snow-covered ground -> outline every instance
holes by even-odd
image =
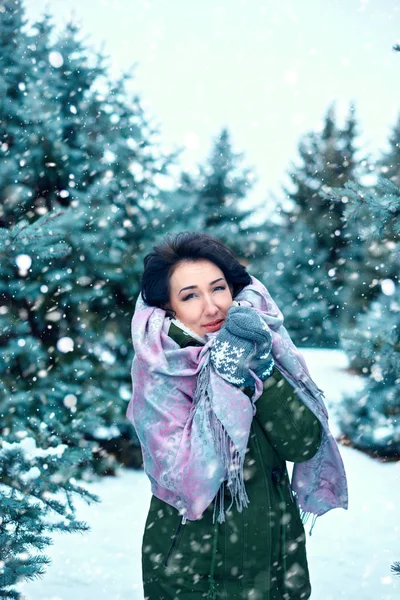
[[[313,589],[312,600],[398,600],[400,596],[400,577],[391,573],[390,566],[395,560],[400,561],[400,520],[399,515],[400,485],[400,463],[381,463],[349,447],[340,447],[349,483],[349,510],[336,509],[318,519],[311,537],[307,535],[308,558]],[[54,544],[47,552],[53,562],[43,578],[34,582],[20,584],[18,588],[28,600],[142,600],[141,571],[141,540],[151,494],[149,483],[144,473],[121,469],[117,477],[103,479],[86,486],[101,498],[102,503],[89,506],[79,500],[79,517],[91,526],[91,532],[83,534],[54,535]],[[333,408],[342,393],[353,390],[361,384],[359,379],[345,372],[347,363],[345,355],[339,351],[325,350],[305,350],[304,354],[314,379],[325,392],[327,404],[331,414],[331,427],[333,432],[337,431],[333,416]]]

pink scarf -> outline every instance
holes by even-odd
[[[252,420],[256,410],[255,404],[263,391],[262,382],[258,380],[251,400],[238,388],[226,382],[210,367],[209,354],[215,335],[208,335],[204,345],[181,348],[168,335],[170,321],[164,310],[146,305],[140,295],[131,324],[132,338],[135,354],[132,364],[132,396],[125,415],[135,427],[141,446],[145,472],[150,480],[153,494],[176,508],[185,519],[197,520],[219,493],[219,522],[224,521],[224,484],[228,486],[232,500],[229,509],[235,499],[238,511],[249,505],[243,478],[243,466]],[[323,400],[323,393],[312,380],[303,357],[291,340],[283,324],[283,315],[262,283],[252,276],[251,281],[235,298],[242,305],[251,306],[262,312],[270,328],[273,340],[272,353],[276,366],[293,387],[298,396],[320,421],[323,432],[320,448],[312,459],[294,465],[291,486],[296,496],[305,522],[311,513],[315,518],[335,507],[348,508],[348,497],[346,475],[337,444],[329,430],[327,410]],[[216,511],[217,501],[214,507],[214,520]]]

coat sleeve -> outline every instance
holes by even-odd
[[[264,381],[264,391],[256,402],[256,417],[268,439],[282,459],[298,463],[307,461],[315,455],[319,448],[322,436],[322,428],[318,419],[311,411],[298,397],[293,388],[276,367],[271,376]]]

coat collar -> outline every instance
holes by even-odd
[[[204,345],[206,342],[206,340],[202,338],[194,332],[188,328],[182,323],[176,319],[171,319],[171,323],[169,328],[168,335],[182,348],[189,346],[195,346]]]

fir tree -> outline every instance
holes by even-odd
[[[134,102],[125,89],[126,77],[115,84],[109,83],[99,57],[93,57],[79,41],[78,29],[71,23],[53,43],[51,19],[46,16],[28,33],[23,32],[24,22],[21,2],[6,0],[0,8],[2,77],[0,179],[1,258],[0,265],[0,343],[2,355],[0,399],[2,443],[0,477],[2,495],[0,528],[2,576],[1,597],[19,597],[12,587],[21,577],[34,577],[42,573],[49,559],[39,553],[51,542],[46,530],[85,531],[87,527],[75,519],[72,496],[91,497],[75,481],[92,477],[94,472],[113,473],[116,467],[117,442],[123,435],[131,445],[136,438],[124,415],[129,395],[130,344],[126,318],[130,319],[139,284],[137,273],[142,251],[157,232],[153,223],[161,202],[155,179],[166,170],[170,158],[163,156],[153,142],[154,135],[137,97]],[[69,250],[53,242],[58,235]],[[53,496],[64,494],[65,503]]]
[[[114,472],[116,460],[105,448],[118,452],[118,440],[123,436],[136,444],[135,432],[124,416],[129,393],[129,365],[132,360],[128,326],[138,292],[142,257],[162,226],[156,222],[162,205],[156,179],[167,170],[173,156],[164,156],[154,141],[156,132],[146,117],[139,98],[127,92],[127,74],[115,83],[109,81],[101,56],[95,56],[81,43],[79,29],[72,23],[53,41],[51,20],[47,15],[26,35],[17,29],[24,26],[19,2],[5,2],[6,14],[22,41],[16,48],[12,37],[4,36],[2,57],[12,53],[16,74],[8,77],[6,97],[13,97],[12,90],[16,87],[14,114],[3,104],[1,119],[4,141],[0,158],[0,188],[3,192],[0,204],[0,217],[5,228],[9,229],[22,217],[30,223],[60,207],[68,208],[57,222],[71,249],[70,256],[59,260],[57,266],[33,259],[30,275],[22,279],[15,269],[7,275],[12,293],[5,298],[12,316],[22,320],[12,335],[28,335],[41,357],[36,364],[36,371],[57,373],[59,384],[47,394],[40,388],[44,383],[41,377],[36,380],[34,402],[28,394],[32,381],[24,380],[18,400],[20,413],[41,420],[43,412],[58,414],[55,424],[60,441],[75,445],[88,444],[93,468],[99,472]],[[67,431],[71,413],[62,405],[69,391],[79,399],[74,429]],[[20,376],[19,365],[13,361],[9,375],[10,382]],[[61,339],[73,349],[64,353],[59,348]],[[17,402],[17,395],[11,394],[8,402]],[[24,74],[23,85],[17,85],[20,74]],[[60,407],[61,413],[50,409],[54,405]],[[47,407],[43,406],[42,397],[47,397]],[[111,364],[113,377],[108,377]]]
[[[278,231],[278,235],[270,240],[272,244],[272,249],[265,263],[267,267],[264,278],[272,295],[284,313],[284,324],[296,345],[309,347],[333,344],[336,339],[337,332],[331,329],[333,324],[328,318],[328,303],[327,298],[332,295],[332,289],[327,290],[326,285],[332,284],[326,278],[323,266],[327,258],[327,250],[318,249],[311,231],[303,221],[297,220],[290,228],[280,224]]]
[[[382,292],[365,315],[359,316],[352,340],[348,339],[346,344],[351,362],[355,356],[359,365],[360,355],[363,359],[362,373],[370,374],[362,391],[355,395],[344,397],[338,412],[339,424],[343,432],[355,446],[376,455],[387,457],[400,457],[400,396],[399,392],[400,372],[400,292],[397,280],[385,280],[381,282]],[[388,180],[381,179],[374,190],[368,192],[353,182],[348,182],[343,189],[332,190],[338,196],[345,196],[349,201],[343,218],[355,220],[359,212],[367,209],[369,216],[368,226],[362,235],[369,240],[395,239],[393,254],[399,273],[400,269],[399,242],[400,236],[400,189]]]
[[[396,123],[393,128],[388,141],[388,151],[384,152],[381,158],[378,162],[381,172],[385,177],[389,179],[394,183],[398,185],[400,184],[400,116],[399,116]]]
[[[356,145],[357,125],[353,107],[349,110],[349,115],[343,127],[337,125],[333,106],[326,115],[321,133],[313,132],[303,138],[299,146],[300,163],[290,169],[291,187],[285,190],[289,208],[281,208],[281,212],[288,220],[288,231],[299,220],[304,222],[310,232],[316,253],[322,252],[325,263],[321,263],[317,281],[312,282],[313,273],[316,273],[313,264],[311,271],[305,263],[303,273],[309,279],[306,285],[324,289],[328,312],[324,322],[327,335],[309,341],[329,345],[336,345],[338,341],[338,332],[343,311],[348,312],[350,307],[348,288],[353,273],[357,270],[358,262],[354,264],[347,250],[351,235],[341,220],[346,204],[333,201],[322,195],[323,191],[329,192],[332,187],[344,184],[348,180],[358,177],[359,164]],[[287,269],[288,281],[282,280],[282,286],[290,286],[291,273]]]
[[[394,562],[391,568],[392,572],[397,575],[400,575],[400,562]]]
[[[76,406],[77,402],[72,389],[63,401],[51,402],[56,388],[59,384],[57,371],[45,370],[46,356],[39,339],[30,335],[21,310],[14,314],[12,302],[3,303],[23,291],[30,296],[22,282],[30,270],[31,260],[56,261],[70,252],[56,226],[57,212],[37,220],[32,226],[23,220],[10,229],[0,229],[0,342],[2,353],[0,372],[0,400],[1,422],[0,463],[0,597],[18,599],[20,595],[13,586],[22,579],[33,579],[43,575],[50,560],[42,551],[52,542],[50,534],[58,530],[71,533],[88,531],[88,526],[76,519],[74,497],[81,497],[88,502],[100,500],[76,483],[75,476],[86,467],[91,450],[78,445],[59,442],[66,419],[61,412],[69,412],[69,427],[72,432],[71,418],[74,413],[80,420],[84,415]],[[19,286],[10,276],[17,266],[20,272]],[[27,417],[25,407],[32,404],[31,415]],[[39,367],[36,378],[36,361]]]
[[[98,412],[112,420],[115,416],[115,409],[110,410],[115,393],[115,383],[100,387],[96,383],[96,371],[101,374],[104,368],[99,357],[92,353],[92,360],[84,360],[93,344],[93,327],[90,331],[84,323],[85,309],[82,296],[72,296],[72,301],[63,304],[62,289],[82,288],[82,280],[76,270],[71,269],[73,259],[59,259],[57,266],[34,255],[29,271],[21,275],[16,265],[5,267],[2,306],[6,311],[8,324],[7,346],[13,359],[8,363],[4,381],[3,409],[6,415],[2,425],[14,433],[26,421],[36,431],[35,438],[49,434],[39,427],[53,413],[54,423],[53,434],[61,444],[66,442],[78,448],[84,444],[85,437],[93,437],[95,430],[104,423]],[[23,213],[27,223],[34,223],[38,216],[48,213],[49,209],[67,194],[65,177],[60,167],[68,156],[66,138],[74,127],[62,120],[56,91],[47,87],[54,78],[46,76],[52,68],[48,59],[52,49],[48,44],[51,29],[46,17],[37,32],[43,34],[41,44],[35,45],[33,36],[27,44],[29,50],[37,53],[33,63],[39,65],[38,70],[30,69],[25,73],[24,94],[14,100],[23,105],[19,112],[24,120],[17,124],[22,135],[16,135],[11,113],[3,112],[2,121],[5,132],[9,131],[6,151],[0,162],[0,173],[7,173],[7,167],[10,162],[18,165],[13,178],[18,182],[14,190],[5,182],[1,207],[3,222],[8,229],[12,228],[18,215]],[[62,403],[69,394],[79,399],[75,427],[71,429],[71,409]],[[112,456],[106,461],[99,455],[96,461],[99,471],[109,469],[113,464]],[[56,367],[57,385],[49,387],[45,374]],[[73,358],[60,347],[60,340],[74,344]],[[19,3],[9,2],[6,14],[19,13]],[[75,216],[71,210],[59,219],[59,227],[63,220],[72,224]],[[15,346],[21,335],[24,343],[15,354]],[[86,457],[90,461],[96,447],[90,443],[91,451]],[[100,400],[94,413],[93,401],[96,397]],[[41,103],[29,101],[44,98]],[[7,51],[14,52],[11,44]],[[31,361],[33,352],[37,359]],[[52,98],[46,105],[46,98]]]
[[[251,212],[241,210],[239,204],[246,196],[248,191],[251,187],[251,173],[249,169],[241,167],[243,155],[234,152],[232,146],[229,132],[225,127],[215,140],[208,162],[200,168],[200,177],[197,183],[199,188],[198,199],[199,208],[205,216],[205,225],[207,230],[218,229],[222,232],[226,231],[225,235],[231,235],[238,232],[241,223]]]
[[[246,206],[247,197],[256,179],[250,168],[243,165],[244,155],[233,150],[230,132],[224,127],[214,141],[209,157],[205,163],[199,167],[199,173],[197,177],[183,173],[178,192],[187,198],[188,205],[193,206],[195,211],[195,217],[192,221],[193,225],[222,241],[232,248],[238,258],[244,262],[255,275],[261,277],[264,266],[261,261],[266,255],[268,237],[260,226],[251,225],[249,219],[253,214],[253,210]]]
[[[24,15],[21,3],[5,0],[0,7],[0,182],[0,226],[2,226],[2,206],[6,197],[9,199],[10,209],[18,215],[19,203],[22,199],[28,200],[30,191],[16,176],[19,171],[26,140],[25,127],[25,107],[24,103],[26,74],[30,69],[31,65],[27,53],[28,39],[24,32],[25,22]]]
[[[329,265],[334,263],[340,247],[345,244],[341,232],[343,225],[341,218],[345,208],[337,203],[331,202],[321,197],[319,193],[322,189],[333,188],[357,177],[356,145],[357,125],[353,108],[350,109],[349,115],[343,128],[339,127],[336,122],[334,108],[330,107],[326,115],[321,133],[312,132],[304,137],[299,145],[300,166],[293,165],[289,173],[292,182],[293,190],[286,189],[286,197],[293,203],[293,208],[285,212],[290,216],[299,217],[305,220],[311,230],[315,231],[317,245],[329,251]],[[336,230],[340,233],[335,235]]]

